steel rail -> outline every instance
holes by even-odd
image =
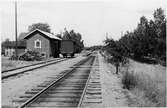
[[[9,72],[12,71],[20,69],[27,67],[33,66],[46,63],[53,61],[63,59],[61,58],[57,59],[55,59],[44,61],[37,63],[36,63],[29,65],[19,67],[11,69],[5,70],[4,69],[1,73]]]
[[[88,78],[86,82],[86,84],[82,93],[81,97],[79,101],[79,103],[77,107],[78,108],[80,108],[82,104],[84,98],[88,85],[91,75],[92,71],[91,73],[91,69],[88,77]]]
[[[30,71],[41,68],[42,67],[43,67],[57,63],[62,61],[69,60],[67,59],[60,59],[54,62],[53,61],[50,63],[45,64],[41,66],[39,66],[25,70],[24,70],[20,72],[14,73],[7,75],[6,75],[3,76],[3,74],[1,78],[2,80],[10,77],[15,76],[19,74],[20,74]],[[37,64],[40,65],[42,64]]]
[[[39,98],[40,98],[40,94],[41,95],[46,92],[47,92],[48,89],[55,85],[62,79],[67,76],[74,71],[76,71],[74,70],[78,67],[73,67],[75,68],[71,68],[73,69],[69,71],[61,76],[56,80],[49,85],[45,88],[43,89],[31,98],[29,99],[20,106],[17,108],[23,108],[29,105]],[[87,57],[86,59],[82,60],[82,62],[77,63],[77,65],[81,65],[87,61],[91,56]]]
[[[66,75],[70,73],[74,70],[71,70],[71,71],[66,74],[65,74],[58,79],[53,82],[41,91],[28,100],[19,107],[19,108],[23,108],[34,102],[37,98],[38,99],[39,96],[45,92],[51,87],[57,83],[59,81],[66,76],[68,76]]]

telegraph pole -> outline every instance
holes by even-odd
[[[15,39],[16,41],[15,48],[16,60],[18,60],[18,47],[17,34],[17,0],[15,2]]]

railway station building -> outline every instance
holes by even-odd
[[[48,57],[59,57],[60,49],[60,45],[61,39],[58,37],[50,33],[37,29],[27,34],[24,38],[26,41],[26,49],[29,50],[36,51],[43,55],[43,56]]]

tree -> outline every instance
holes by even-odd
[[[124,52],[123,47],[119,41],[115,41],[115,40],[111,38],[112,39],[106,38],[106,40],[104,41],[106,45],[106,47],[105,48],[108,53],[113,57],[111,58],[109,58],[109,62],[114,63],[114,64],[116,68],[116,74],[118,74],[118,70],[120,69],[118,69],[120,65],[120,62],[123,62]]]
[[[76,41],[77,41],[76,38],[76,32],[75,34],[74,30],[72,30],[69,32],[70,38],[71,40]]]
[[[9,42],[10,40],[11,39],[7,38],[6,37],[5,42]]]
[[[8,38],[6,38],[5,41],[3,41],[1,45],[4,46],[9,43],[10,43],[10,39]]]
[[[25,32],[21,32],[19,35],[18,40],[20,40],[24,39],[24,37],[29,33]]]
[[[65,27],[64,29],[63,35],[62,39],[65,40],[70,40],[71,38],[69,33]]]
[[[39,29],[46,32],[51,33],[51,31],[50,26],[46,23],[35,23],[33,24],[28,27],[28,31],[30,32],[36,29]]]
[[[123,58],[126,57],[132,57],[137,60],[141,60],[147,58],[154,58],[158,61],[163,61],[163,65],[166,64],[166,22],[164,11],[162,8],[159,8],[155,10],[153,16],[154,19],[150,20],[147,20],[147,18],[143,16],[141,17],[139,22],[136,28],[131,32],[126,32],[118,41],[114,41],[111,37],[111,39],[106,38],[105,43],[105,48],[107,52],[111,54],[115,58],[120,59],[120,61],[123,61]]]
[[[155,28],[155,33],[157,37],[156,40],[155,49],[154,51],[155,55],[159,56],[160,58],[161,56],[166,58],[166,21],[165,17],[164,10],[161,9],[163,8],[159,8],[155,10],[153,16],[154,16],[154,20],[155,26],[154,24]]]
[[[80,33],[76,33],[76,38],[75,36],[76,40],[81,41],[82,37]]]
[[[81,42],[81,39],[82,37],[80,33],[77,33],[73,30],[72,29],[69,33],[72,40],[74,41]]]

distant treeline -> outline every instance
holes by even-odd
[[[135,59],[150,58],[166,62],[166,19],[164,11],[162,8],[159,8],[155,10],[153,14],[153,19],[149,20],[144,16],[143,15],[140,19],[140,21],[137,26],[134,30],[130,32],[128,31],[117,41],[116,41],[111,38],[106,38],[105,42],[105,46],[104,49],[113,56],[117,58],[126,57],[132,57]]]
[[[97,50],[101,50],[103,46],[101,45],[94,45],[96,46],[86,47],[83,49],[87,50],[91,50],[92,51]]]

